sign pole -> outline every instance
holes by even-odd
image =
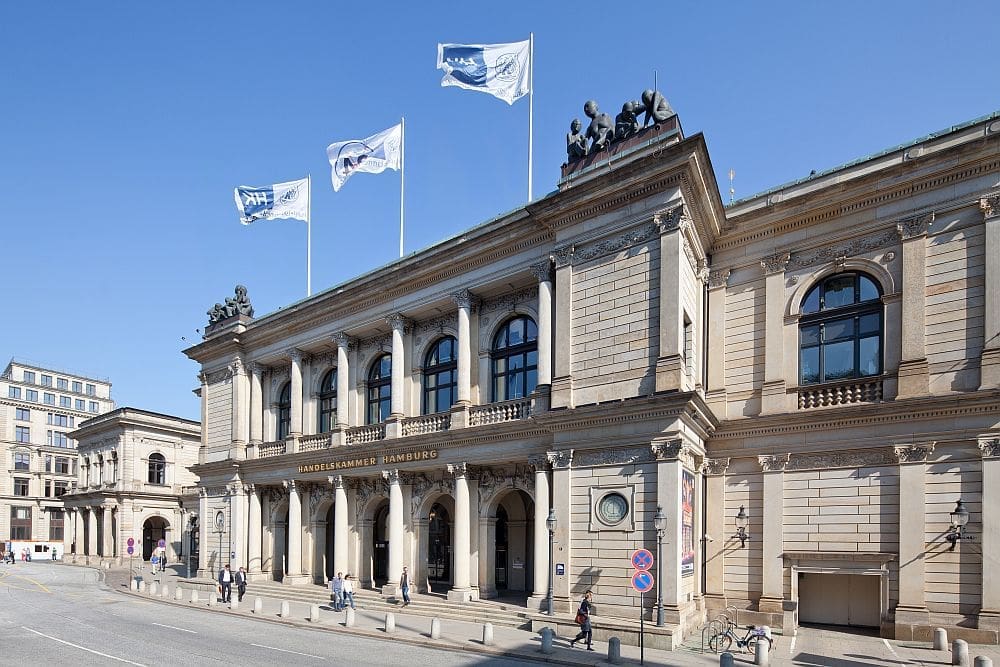
[[[640,593],[640,665],[644,664],[644,599],[645,595],[644,593]]]

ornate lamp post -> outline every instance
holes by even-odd
[[[657,534],[657,605],[656,624],[659,628],[664,626],[663,594],[662,565],[662,550],[663,540],[667,526],[667,517],[663,514],[662,507],[658,506],[653,521]]]
[[[954,550],[957,542],[962,539],[964,530],[969,520],[969,512],[964,506],[963,502],[960,498],[957,502],[955,510],[950,513],[950,518],[951,526],[948,533],[945,535],[945,539],[951,543],[950,550]]]
[[[738,513],[735,519],[735,523],[737,528],[737,533],[736,538],[741,541],[741,548],[745,548],[745,543],[750,537],[747,531],[749,523],[748,516],[743,505],[741,505]]]
[[[557,525],[557,519],[554,508],[550,508],[549,514],[546,520],[546,524],[549,535],[549,579],[547,599],[548,605],[548,613],[551,617],[553,613],[554,583],[554,570],[555,566],[553,554],[554,535]]]

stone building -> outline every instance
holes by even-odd
[[[1000,620],[1000,567],[986,565],[1000,543],[1000,223],[1000,114],[995,114],[724,206],[702,134],[685,138],[675,117],[632,138],[603,151],[566,164],[556,192],[455,237],[257,319],[237,315],[213,323],[187,355],[201,364],[203,440],[199,458],[201,561],[208,576],[232,556],[255,576],[303,585],[345,570],[389,595],[404,564],[418,585],[459,601],[520,593],[532,608],[543,607],[552,574],[556,610],[570,611],[587,588],[594,591],[602,617],[636,618],[642,598],[630,587],[632,550],[647,547],[656,555],[658,588],[644,598],[647,619],[664,618],[656,643],[674,645],[716,611],[733,604],[789,634],[802,621],[878,627],[885,636],[918,637],[941,625],[975,640],[996,641]]]
[[[63,512],[62,496],[69,491],[77,475],[77,450],[71,432],[80,422],[113,409],[110,381],[44,367],[12,358],[0,377],[0,452],[4,473],[0,478],[0,546],[9,542],[16,553],[27,546],[37,558],[50,558],[52,549],[61,559],[67,523]]]
[[[200,423],[185,419],[128,407],[124,407],[84,422],[70,435],[77,440],[80,460],[79,474],[75,489],[63,497],[67,513],[66,550],[76,561],[91,563],[123,562],[131,557],[148,561],[162,539],[169,563],[186,562],[194,546],[187,530],[197,502],[196,477],[188,468],[197,463],[200,443]]]

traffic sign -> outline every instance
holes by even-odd
[[[165,548],[166,542],[164,541],[166,540],[161,538],[157,543],[159,548]]]
[[[127,548],[127,552],[130,556],[131,555],[134,553],[134,546],[130,545]]]
[[[653,556],[649,550],[645,549],[638,549],[631,555],[631,563],[638,571],[648,571],[653,565],[654,561]]]
[[[127,545],[130,547],[134,546],[135,542],[134,538],[130,537],[127,540]]]
[[[654,585],[654,576],[647,571],[638,571],[633,574],[631,582],[632,586],[637,592],[644,593],[650,591]]]

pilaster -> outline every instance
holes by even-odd
[[[682,471],[686,468],[693,471],[695,467],[694,453],[691,447],[680,438],[666,438],[652,440],[651,450],[656,460],[656,504],[664,509],[666,527],[663,541],[662,566],[659,571],[663,578],[658,584],[663,590],[664,623],[674,625],[682,624],[687,604],[682,596],[682,519],[680,509],[682,505]]]
[[[926,256],[927,234],[929,226],[934,221],[934,213],[904,219],[896,227],[902,242],[901,358],[898,371],[898,388],[897,399],[925,395],[929,393],[929,378],[925,347]]]
[[[709,272],[708,279],[708,304],[707,373],[706,401],[713,412],[719,419],[725,419],[727,415],[727,397],[725,383],[726,304],[728,279],[731,273],[728,268]]]
[[[984,214],[985,236],[984,316],[984,343],[981,355],[981,369],[980,390],[991,390],[1000,389],[1000,192],[994,192],[980,200],[980,208]]]
[[[765,277],[765,365],[761,401],[761,415],[772,414],[785,412],[787,403],[783,361],[784,293],[784,272],[791,255],[786,252],[779,252],[771,256],[764,258],[761,262]]]
[[[572,368],[572,288],[573,277],[572,262],[572,246],[553,255],[555,266],[555,307],[554,336],[559,342],[554,351],[554,365],[550,401],[551,408],[574,408]]]
[[[757,456],[762,471],[763,505],[759,510],[762,516],[763,524],[761,540],[762,546],[762,596],[759,602],[759,611],[779,614],[783,612],[783,537],[782,528],[784,519],[783,514],[783,474],[791,456],[787,454]]]
[[[934,443],[921,444],[908,444],[895,446],[894,451],[899,467],[899,601],[895,611],[895,635],[897,639],[913,639],[914,626],[926,625],[929,620],[925,591],[926,582],[925,505],[925,485],[926,463],[934,449]]]
[[[994,435],[979,440],[979,449],[982,456],[981,548],[982,558],[982,593],[978,624],[978,628],[1000,631],[1000,438]]]
[[[655,372],[655,388],[657,392],[682,390],[683,386],[684,365],[683,356],[683,326],[681,302],[681,286],[683,282],[682,267],[687,260],[683,248],[684,228],[691,223],[684,218],[683,204],[655,215],[653,221],[658,225],[660,261],[659,304],[659,349]]]
[[[547,457],[552,469],[552,500],[557,522],[553,542],[554,546],[553,555],[554,562],[550,567],[562,564],[564,574],[553,574],[554,606],[558,611],[565,612],[573,610],[575,602],[571,579],[572,565],[572,486],[571,471],[573,456],[573,449],[549,451]]]
[[[727,538],[725,508],[725,476],[730,463],[730,458],[706,459],[702,467],[705,478],[706,496],[710,500],[704,510],[706,531],[704,538],[705,562],[705,594],[707,608],[711,611],[724,609],[727,605],[725,581],[725,547]]]

